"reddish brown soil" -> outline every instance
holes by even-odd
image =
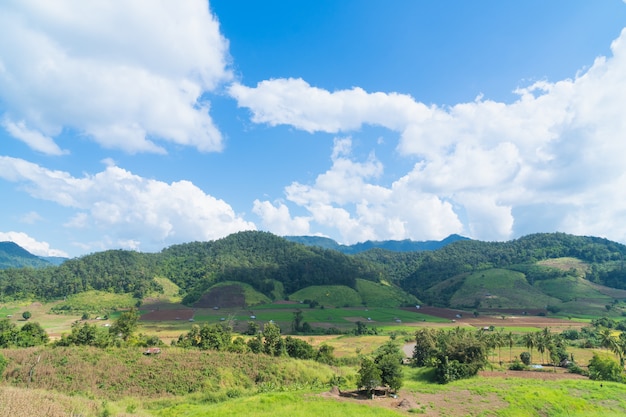
[[[465,311],[435,307],[423,306],[419,310],[414,308],[404,308],[404,310],[418,312],[436,317],[448,319],[457,323],[479,327],[486,327],[493,326],[498,327],[507,326],[530,327],[549,327],[553,329],[581,327],[584,324],[564,319],[535,315],[542,310],[525,310],[515,309],[495,310],[483,313],[481,312],[478,317],[474,317],[473,313]]]
[[[225,308],[244,307],[246,306],[244,293],[241,287],[237,285],[226,285],[212,288],[209,292],[203,295],[194,305],[194,307],[201,308],[215,308],[213,307]]]

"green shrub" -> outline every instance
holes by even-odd
[[[589,376],[589,373],[585,370],[573,362],[569,364],[567,368],[568,372],[577,374],[585,376]]]
[[[529,352],[523,352],[520,354],[520,358],[523,364],[528,366],[529,364],[530,366],[531,356]]]
[[[522,371],[527,369],[527,366],[518,359],[516,358],[514,362],[510,365],[508,369],[510,370],[517,371]]]
[[[8,361],[1,353],[0,355],[0,377],[1,377],[8,363]]]
[[[623,368],[617,360],[607,355],[601,355],[595,352],[589,364],[589,378],[593,380],[600,380],[620,382],[624,382]]]

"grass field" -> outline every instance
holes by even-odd
[[[471,274],[467,277],[459,290],[455,293],[450,302],[451,306],[463,306],[468,307],[478,305],[482,308],[492,309],[497,308],[520,308],[535,309],[558,303],[558,299],[547,296],[529,284],[523,274],[519,272],[501,269],[490,269]]]

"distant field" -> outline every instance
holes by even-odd
[[[525,308],[530,309],[543,308],[547,305],[558,303],[558,299],[547,296],[529,284],[523,273],[502,269],[491,269],[477,272],[467,276],[460,289],[455,293],[450,302],[451,306],[490,309],[505,308]]]

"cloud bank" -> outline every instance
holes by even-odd
[[[569,79],[554,82],[542,81],[516,90],[518,99],[511,103],[497,102],[479,97],[473,102],[444,106],[426,105],[407,95],[395,93],[369,93],[358,87],[332,92],[312,86],[302,79],[275,79],[259,82],[254,88],[235,83],[228,90],[240,106],[250,109],[252,121],[272,126],[285,125],[313,133],[347,134],[371,125],[384,127],[399,134],[398,152],[413,163],[413,168],[396,179],[391,186],[383,187],[378,179],[385,167],[372,156],[366,161],[353,161],[349,151],[349,139],[336,139],[331,168],[310,184],[293,183],[284,189],[288,205],[305,209],[310,215],[296,218],[287,217],[290,208],[283,202],[256,201],[257,212],[270,226],[279,212],[286,224],[293,222],[298,230],[306,230],[314,224],[338,231],[346,243],[368,239],[441,238],[451,233],[462,233],[482,240],[501,240],[536,231],[562,231],[571,233],[599,235],[626,242],[626,177],[624,166],[626,119],[626,33],[625,29],[611,46],[613,56],[597,58],[591,67]]]
[[[75,210],[76,214],[65,223],[67,227],[99,232],[106,247],[114,246],[146,250],[160,250],[166,245],[188,241],[217,239],[238,231],[256,229],[255,225],[242,219],[228,204],[207,194],[190,182],[184,180],[168,183],[141,177],[119,167],[111,165],[97,174],[76,178],[66,172],[50,170],[22,159],[0,156],[0,178],[21,184],[25,191],[34,198],[53,202]]]
[[[222,147],[222,136],[209,114],[210,103],[203,96],[231,79],[232,75],[228,68],[227,42],[220,33],[218,23],[211,14],[206,1],[194,0],[179,2],[148,0],[75,2],[70,0],[50,2],[44,0],[4,1],[0,7],[0,111],[3,127],[14,137],[38,152],[53,155],[60,155],[67,152],[54,141],[64,130],[71,129],[95,141],[105,148],[121,149],[129,153],[146,152],[165,153],[165,143],[194,147],[201,151],[219,151]]]
[[[17,244],[32,254],[39,256],[46,256],[68,257],[67,253],[63,251],[51,248],[48,242],[42,242],[38,241],[27,234],[22,232],[8,231],[10,232],[0,232],[0,241],[10,241]]]

